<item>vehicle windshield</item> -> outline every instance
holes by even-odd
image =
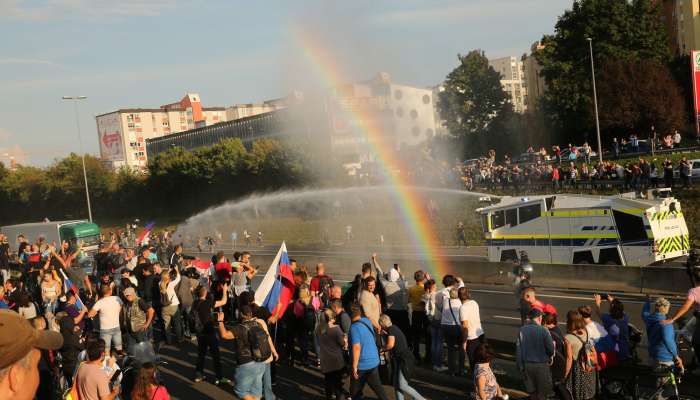
[[[82,245],[83,248],[94,246],[98,246],[100,242],[100,240],[99,235],[91,235],[93,236],[89,236],[77,238],[77,242]]]

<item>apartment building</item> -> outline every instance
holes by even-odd
[[[500,58],[489,60],[489,64],[493,69],[501,74],[501,84],[504,90],[508,93],[515,112],[522,113],[527,110],[528,102],[527,84],[525,80],[525,67],[523,62],[514,56]]]

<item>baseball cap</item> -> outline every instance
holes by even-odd
[[[133,287],[129,287],[125,289],[124,290],[123,292],[124,296],[135,296],[136,294],[135,290]]]
[[[63,338],[61,334],[57,332],[46,330],[37,330],[25,319],[15,312],[10,310],[0,310],[0,369],[6,368],[24,357],[34,348],[45,350],[57,350],[63,346]]]
[[[529,311],[528,316],[530,319],[534,319],[542,316],[543,314],[542,310],[541,310],[538,308],[533,308]]]

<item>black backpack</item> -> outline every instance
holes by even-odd
[[[201,334],[204,330],[204,325],[200,317],[198,307],[192,307],[192,308],[188,315],[188,323],[191,330],[196,334]]]
[[[239,365],[251,361],[262,362],[268,359],[272,356],[272,351],[269,342],[269,336],[266,331],[262,328],[258,322],[253,320],[240,323],[241,328],[239,331],[246,336],[245,340],[241,340],[241,336],[237,337],[237,341],[238,359]]]
[[[324,305],[327,305],[330,298],[330,291],[334,284],[333,280],[329,276],[325,275],[319,278],[319,295],[320,299]]]

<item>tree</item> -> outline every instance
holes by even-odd
[[[512,106],[500,83],[501,77],[499,73],[489,66],[488,61],[483,51],[474,50],[469,52],[466,56],[458,55],[460,64],[448,74],[444,83],[444,91],[439,94],[438,105],[440,114],[452,136],[463,139],[466,143],[477,141],[480,153],[486,150],[486,140],[488,135],[495,130],[499,119],[503,119],[512,112]]]
[[[672,133],[674,129],[678,129],[686,126],[686,117],[684,100],[679,87],[667,66],[657,61],[644,59],[636,61],[614,60],[606,62],[601,69],[599,99],[601,128],[608,131],[609,136],[615,133],[626,134],[633,130],[640,136],[646,136],[650,131],[652,125],[658,133]],[[608,138],[604,142],[610,142],[612,137]]]
[[[671,59],[666,41],[666,32],[660,20],[658,5],[649,0],[576,0],[571,10],[565,12],[559,19],[555,27],[555,35],[545,35],[541,42],[544,48],[536,53],[537,60],[542,66],[541,73],[547,83],[548,88],[542,99],[543,110],[552,118],[553,122],[564,133],[559,139],[565,141],[580,141],[593,138],[588,136],[594,131],[589,45],[586,39],[591,37],[594,50],[594,60],[597,67],[611,60],[653,60],[665,64]]]

